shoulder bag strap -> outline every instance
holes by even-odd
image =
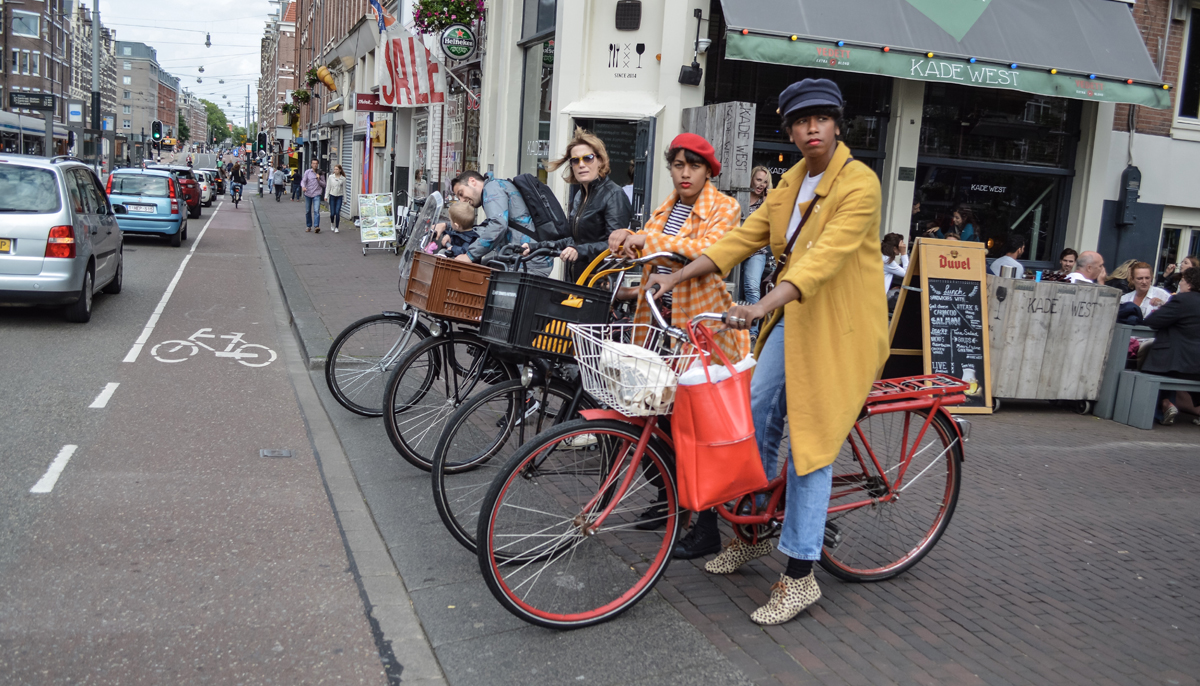
[[[817,203],[817,197],[814,197],[805,211],[795,231],[792,236],[788,241],[783,253],[777,261],[776,267],[771,278],[771,283],[778,286],[778,281],[786,267],[788,259],[793,249],[794,245]]]

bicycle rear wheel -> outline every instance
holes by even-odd
[[[652,440],[641,457],[635,456],[641,428],[617,420],[573,420],[543,433],[521,447],[496,478],[482,504],[476,536],[480,568],[491,592],[506,609],[529,623],[554,629],[574,629],[608,621],[631,607],[649,592],[668,566],[680,523],[671,454],[660,441]],[[647,531],[636,528],[638,515],[659,501],[666,505],[665,528]],[[619,501],[613,502],[619,484],[627,477],[633,479]],[[611,513],[595,528],[600,513],[611,505]]]
[[[574,394],[571,388],[561,383],[551,383],[543,405],[543,388],[527,388],[517,379],[492,386],[471,397],[450,416],[439,439],[432,464],[432,485],[435,503],[440,517],[452,536],[472,552],[476,551],[475,537],[480,506],[493,480],[512,454],[524,443],[542,431],[565,421],[564,413]],[[594,405],[585,394],[578,409],[585,409]]]
[[[430,472],[436,446],[449,416],[470,396],[491,385],[514,378],[517,374],[511,365],[492,355],[487,344],[474,333],[454,332],[444,336],[428,338],[405,353],[388,379],[383,399],[385,428],[389,439],[399,454],[412,465]]]
[[[935,414],[924,434],[919,436],[929,414],[925,411],[903,411],[873,415],[859,420],[834,462],[831,508],[866,501],[864,505],[828,514],[821,566],[836,577],[848,581],[879,581],[897,576],[919,562],[938,542],[954,513],[961,480],[962,446],[951,420],[942,413]],[[892,499],[880,500],[892,492]]]
[[[362,416],[377,417],[383,414],[382,398],[388,374],[395,367],[405,350],[414,346],[429,336],[428,328],[419,321],[414,324],[410,335],[408,329],[416,312],[405,314],[375,314],[352,323],[335,338],[327,353],[325,365],[325,377],[332,396],[346,409]]]

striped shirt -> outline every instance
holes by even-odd
[[[692,211],[692,206],[676,202],[669,215],[663,228],[662,234],[677,237]],[[658,266],[655,271],[660,274],[670,274],[680,267]],[[670,307],[672,303],[672,298],[669,292],[658,298],[666,307]]]

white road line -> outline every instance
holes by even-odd
[[[204,234],[224,202],[220,202],[199,234],[194,240],[193,245],[166,289],[160,301],[148,321],[141,334],[123,360],[123,362],[131,363],[136,361],[146,342],[152,334],[159,318],[171,296],[175,287],[179,281],[185,268],[196,250]]]
[[[105,387],[89,406],[89,409],[100,409],[105,407],[117,388],[120,384],[116,382],[112,382],[107,384]]]
[[[65,445],[52,462],[43,477],[30,489],[30,493],[41,494],[51,492],[59,477],[64,470],[69,460],[77,449],[78,445]]]

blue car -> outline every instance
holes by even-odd
[[[119,227],[124,234],[162,235],[169,238],[172,246],[179,247],[187,237],[187,208],[180,181],[171,171],[131,169],[117,169],[109,176],[106,188]]]

